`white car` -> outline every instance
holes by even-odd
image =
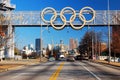
[[[60,60],[61,61],[65,61],[66,60],[64,55],[60,55],[59,61]]]
[[[60,58],[65,58],[65,56],[64,55],[60,55]]]
[[[112,56],[111,61],[112,62],[114,62],[114,58]],[[118,62],[118,59],[120,58],[115,58],[115,62]]]

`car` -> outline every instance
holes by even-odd
[[[62,57],[61,58],[60,56],[59,61],[66,61],[66,58]]]
[[[59,61],[66,61],[66,59],[64,55],[62,53],[59,58]]]
[[[68,61],[74,62],[75,60],[75,59],[73,55],[68,55],[67,60]]]
[[[60,55],[60,58],[65,58],[65,56],[64,55]]]
[[[55,61],[55,58],[54,57],[50,57],[49,60],[50,61]]]
[[[83,59],[82,55],[77,55],[76,57],[75,55],[75,60],[82,60]]]
[[[83,60],[88,60],[90,58],[87,56],[83,56]]]
[[[119,62],[119,58],[116,58],[116,56],[114,60],[114,58],[115,57],[111,57],[110,61],[113,62]],[[109,58],[108,58],[106,59],[105,60],[105,61],[109,61]]]
[[[118,62],[118,60],[119,58],[114,57],[116,58],[112,57],[111,60],[111,62]]]

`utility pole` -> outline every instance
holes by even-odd
[[[111,56],[111,36],[110,29],[111,31],[110,26],[110,4],[109,6],[110,2],[109,0],[108,1],[108,42],[109,54],[109,58],[108,62],[110,63],[111,59],[110,60]]]
[[[54,43],[52,39],[52,48],[51,55],[53,58],[53,55]]]
[[[93,44],[94,40],[94,37],[92,33],[92,58],[93,60],[94,52],[94,42]]]
[[[42,38],[42,34],[44,30],[42,28],[42,24],[40,27],[40,61],[42,61],[42,58],[41,60],[43,51],[42,49],[43,49],[42,45],[43,47]],[[48,26],[47,25],[46,30],[48,30]]]
[[[40,61],[42,61],[42,58],[41,60],[42,56],[42,27],[41,25],[40,34]]]

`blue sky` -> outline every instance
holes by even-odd
[[[56,10],[60,10],[65,7],[68,6],[69,6],[75,9],[75,10],[79,10],[84,7],[87,6],[89,6],[96,10],[107,10],[107,0],[11,0],[11,3],[16,5],[16,7],[15,11],[39,11],[46,7],[52,7],[56,9]],[[77,31],[70,28],[64,28],[63,30],[57,31],[52,28],[50,28],[50,33],[48,33],[48,31],[43,28],[44,29],[42,38],[43,36],[44,43],[45,45],[49,43],[51,43],[52,38],[54,41],[54,43],[60,43],[58,42],[62,39],[66,45],[67,44],[69,43],[69,39],[72,38],[78,39],[79,42],[81,38],[82,38],[84,34],[88,29],[87,27],[86,27],[81,30],[77,30]],[[34,27],[35,26],[31,27],[18,27],[15,29],[16,37],[15,39],[17,44],[19,47],[20,48],[24,46],[24,45],[33,44],[34,46],[35,40],[36,38],[40,38],[40,28],[38,27]],[[110,0],[110,9],[113,10],[120,10],[120,0]],[[97,28],[95,29],[100,31],[104,29],[105,32],[106,28]]]

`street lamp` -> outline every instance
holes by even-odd
[[[52,41],[52,48],[51,55],[53,58],[53,53],[54,45],[53,38]]]
[[[110,62],[111,58],[110,60],[111,54],[111,42],[110,38],[111,40],[110,28],[110,1],[109,0],[107,1],[108,7],[108,42],[109,54],[109,58],[108,62],[110,63]]]
[[[94,30],[92,28],[92,37],[91,35],[92,39],[92,59],[93,61],[94,53],[94,32],[93,34]]]
[[[43,61],[41,60],[42,56],[42,33],[46,30],[44,29],[43,31],[42,26],[41,24],[40,31],[40,61]],[[47,31],[48,29],[48,25],[46,29]]]

